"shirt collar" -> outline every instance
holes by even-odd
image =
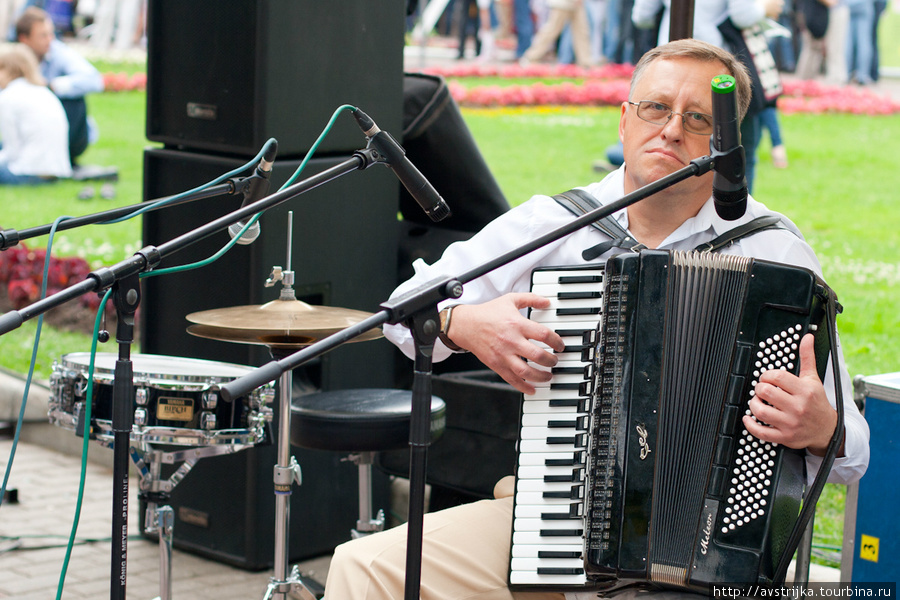
[[[714,199],[711,195],[695,216],[688,219],[683,223],[662,242],[659,247],[664,248],[672,246],[692,237],[704,234],[712,239],[751,219],[752,215],[746,214],[736,221],[726,221],[719,217],[715,209]],[[619,190],[618,198],[624,197],[624,165],[603,179],[601,184],[617,186],[611,189]],[[623,229],[628,230],[628,218],[627,209],[623,209],[613,214],[615,218]]]

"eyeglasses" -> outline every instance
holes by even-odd
[[[713,132],[713,117],[707,114],[690,111],[678,114],[665,104],[646,100],[638,102],[627,101],[636,108],[636,113],[638,117],[647,122],[662,126],[666,125],[671,119],[673,115],[681,115],[684,129],[691,133],[710,136]]]

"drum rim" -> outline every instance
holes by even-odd
[[[231,381],[251,372],[254,368],[246,365],[202,359],[165,355],[136,353],[131,355],[135,379],[166,382],[177,381],[194,382]],[[61,356],[57,363],[58,367],[67,370],[82,370],[86,375],[90,364],[90,352],[72,352]],[[94,377],[113,375],[117,353],[109,352],[97,352],[94,367]],[[223,370],[234,370],[230,375],[219,372],[189,372],[185,369],[191,367],[210,367],[214,365]],[[167,363],[180,367],[182,372],[165,372],[165,368],[158,368]]]

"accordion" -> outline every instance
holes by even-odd
[[[798,345],[804,333],[814,332],[818,373],[823,379],[830,346],[824,321],[834,293],[809,270],[750,258],[707,253],[648,251],[613,256],[604,266],[534,270],[531,291],[552,299],[549,310],[532,310],[530,318],[554,328],[567,343],[550,380],[523,402],[517,458],[509,581],[511,589],[608,589],[635,584],[708,592],[711,583],[780,584],[794,549],[791,545],[806,482],[804,452],[764,442],[747,433],[741,420],[760,374],[767,369],[799,370]]]

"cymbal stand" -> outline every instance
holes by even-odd
[[[290,426],[293,379],[291,370],[287,370],[279,376],[277,460],[273,475],[275,499],[274,571],[263,600],[275,599],[286,600],[288,592],[305,600],[316,600],[316,596],[304,584],[296,564],[289,572],[290,502],[293,484],[301,485],[302,478],[300,466],[290,452]],[[265,285],[270,288],[280,281],[282,285],[279,300],[292,301],[296,299],[293,287],[294,273],[291,269],[292,231],[293,212],[288,211],[287,251],[286,270],[276,266]],[[292,353],[295,349],[291,348],[281,349],[270,347],[270,353],[276,360]]]

